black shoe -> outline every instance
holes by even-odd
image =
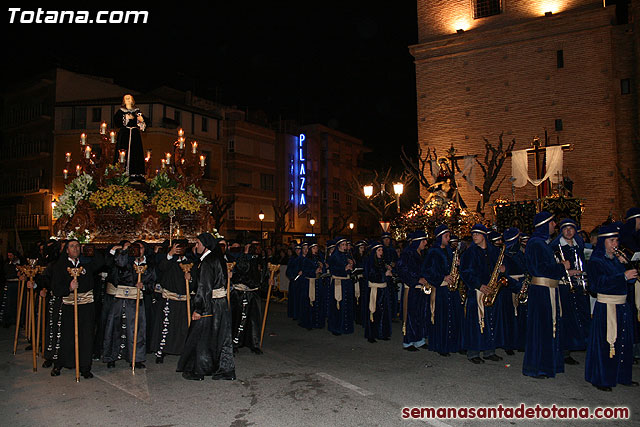
[[[465,355],[467,354],[467,351],[465,350],[460,350],[459,349],[458,354]]]
[[[183,372],[182,375],[183,378],[189,380],[201,381],[204,380],[204,376],[194,374],[194,373],[187,372]]]
[[[413,352],[420,351],[414,346],[410,346],[408,347],[404,347],[403,349],[407,351]]]
[[[540,375],[535,376],[532,378],[539,379],[546,379],[550,378],[546,375],[542,374]]]
[[[428,344],[426,343],[424,344],[418,348],[424,349],[426,349],[424,350],[428,349]]]
[[[43,368],[48,368],[52,366],[52,361],[49,360],[45,360],[42,365]]]
[[[59,376],[60,374],[60,369],[55,367],[51,370],[51,376]]]
[[[503,360],[503,358],[495,354],[491,355],[483,358],[486,360],[494,361],[498,361]]]
[[[262,355],[263,353],[261,349],[257,348],[255,348],[251,349],[252,352],[257,355]]]
[[[372,338],[368,338],[368,342],[371,343],[375,343],[377,342],[376,339]]]
[[[611,387],[607,387],[595,386],[598,390],[607,392],[611,392],[612,390],[612,388]]]
[[[568,356],[564,358],[564,363],[570,365],[578,365],[579,363],[579,362],[571,357],[572,356]]]
[[[138,369],[142,369],[146,368],[145,364],[142,362],[136,362],[135,364],[135,368]]]
[[[213,380],[228,380],[233,381],[231,380],[236,380],[235,371],[232,372],[224,374],[214,374],[212,377]]]
[[[629,387],[638,387],[640,385],[639,383],[635,381],[631,381],[630,383],[625,384],[621,384],[621,385]]]
[[[479,357],[475,357],[470,359],[469,360],[469,361],[475,364],[482,364],[486,362]]]
[[[107,364],[107,368],[115,368],[115,361],[111,361],[113,362],[108,362]]]
[[[163,362],[164,356],[160,356],[162,357],[156,357],[155,363],[158,364],[163,364]]]
[[[384,341],[388,341],[391,339],[388,337],[384,338],[382,338],[380,339]]]
[[[89,379],[94,377],[94,376],[91,371],[85,371],[87,372],[83,372],[82,375],[85,379]]]
[[[510,356],[512,356],[516,353],[512,350],[505,350],[505,353]]]
[[[450,357],[450,353],[446,352],[446,353],[439,352],[439,355],[445,357]]]
[[[332,332],[333,335],[336,336],[340,336],[341,334],[336,332]]]

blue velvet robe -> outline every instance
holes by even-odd
[[[460,268],[461,278],[467,288],[466,314],[463,333],[463,343],[467,350],[482,351],[495,349],[496,321],[496,306],[485,307],[484,311],[485,317],[484,331],[481,334],[478,313],[478,306],[476,298],[476,291],[483,285],[488,284],[498,256],[496,248],[490,245],[485,249],[473,244],[461,255]]]
[[[390,309],[392,314],[392,318],[396,318],[401,309],[398,298],[398,291],[400,290],[396,285],[390,284],[389,294],[390,298]],[[383,246],[383,257],[386,264],[391,265],[395,269],[392,271],[396,272],[395,267],[397,263],[399,258],[397,252],[394,247],[390,245],[391,246]],[[402,292],[399,293],[402,295]]]
[[[524,254],[520,249],[514,252],[506,250],[503,264],[505,265],[505,274],[509,276],[523,275],[527,272],[526,267],[526,262]],[[524,351],[526,339],[527,319],[527,304],[517,304],[516,310],[515,341],[515,347],[513,349]],[[518,293],[522,287],[523,279],[519,279],[517,285]]]
[[[562,323],[559,292],[557,287],[554,291],[556,295],[556,304],[557,322],[555,339],[553,335],[553,329],[552,312],[549,288],[530,284],[528,294],[527,338],[523,366],[523,374],[530,376],[544,375],[555,378],[555,374],[564,372],[564,360],[560,343]],[[556,261],[551,247],[546,242],[545,236],[534,233],[526,247],[525,256],[528,270],[532,277],[544,277],[557,280],[561,279],[565,273],[564,266]]]
[[[324,328],[325,324],[325,320],[323,314],[322,300],[320,299],[322,279],[315,280],[315,300],[312,305],[309,296],[310,278],[316,278],[316,272],[319,260],[317,256],[310,255],[301,259],[302,261],[301,269],[303,273],[303,277],[299,281],[300,285],[298,289],[300,306],[299,307],[299,325],[307,329],[318,328]]]
[[[294,280],[300,270],[299,268],[300,256],[292,256],[289,260],[287,266],[285,274],[289,280],[289,285],[287,307],[287,316],[296,320],[298,317],[296,301],[297,296],[296,292],[297,288],[297,284]]]
[[[391,278],[386,276],[386,268],[384,260],[375,260],[375,251],[371,256],[366,258],[364,264],[364,275],[366,286],[362,295],[361,293],[361,304],[364,308],[362,321],[365,329],[365,338],[370,339],[387,339],[391,336],[392,330],[391,299],[391,291],[390,287]],[[376,305],[376,310],[373,316],[373,323],[370,319],[369,304],[371,290],[368,285],[369,282],[378,283],[387,283],[387,288],[377,288]]]
[[[635,219],[627,220],[620,229],[619,242],[620,247],[627,249],[627,251],[635,253],[640,251],[640,231],[635,231]],[[635,353],[635,357],[639,357],[640,353],[638,347],[640,343],[640,321],[638,318],[638,311],[635,305],[635,287],[633,283],[628,286],[627,293],[627,300],[633,313],[634,335],[634,343],[636,346]]]
[[[606,304],[596,301],[588,341],[585,371],[585,380],[596,386],[605,387],[612,387],[618,384],[629,384],[632,380],[633,350],[633,314],[629,303],[616,304],[617,336],[615,343],[615,355],[610,359],[610,347],[607,341],[606,326],[607,322],[606,313]],[[599,253],[594,252],[587,266],[589,281],[591,290],[597,293],[613,295],[626,295],[628,284],[624,277],[625,268],[616,258],[608,259],[603,251]]]
[[[328,292],[329,307],[328,318],[328,330],[335,334],[350,334],[354,332],[354,322],[355,318],[354,305],[354,285],[351,279],[341,280],[342,292],[342,301],[340,301],[338,308],[334,292],[335,281],[331,278],[331,285]],[[332,276],[343,277],[348,277],[348,273],[345,269],[348,263],[348,257],[346,253],[335,250],[329,258],[329,266]]]
[[[559,290],[563,312],[562,321],[561,347],[563,351],[582,351],[586,349],[590,323],[591,319],[589,295],[584,293],[580,286],[578,287],[577,280],[572,278],[576,291],[571,293],[569,284],[559,284]],[[567,245],[563,245],[562,249],[565,259],[571,263],[571,269],[577,269],[576,257],[580,258],[583,266],[585,266],[584,249],[581,245],[577,245],[573,248]],[[559,236],[551,244],[552,250],[557,251],[560,241]]]
[[[408,294],[406,332],[403,339],[403,346],[408,347],[412,346],[419,347],[425,344],[428,335],[430,312],[428,301],[429,296],[424,293],[421,289],[416,289],[421,275],[422,256],[417,250],[418,242],[414,242],[403,251],[398,261],[397,268],[398,274],[403,284],[409,287]]]
[[[462,330],[464,314],[458,290],[450,291],[447,286],[439,286],[444,282],[444,277],[450,274],[452,265],[453,255],[451,248],[447,246],[447,248],[433,247],[428,250],[422,265],[422,275],[431,284],[437,287],[436,294],[434,323],[430,327],[428,343],[429,350],[441,353],[451,353],[461,350],[462,338]]]
[[[496,327],[495,344],[497,348],[502,348],[505,350],[515,350],[517,347],[517,322],[516,309],[514,305],[514,297],[520,291],[521,285],[521,280],[512,279],[506,269],[507,267],[505,264],[505,273],[500,275],[506,277],[508,282],[506,286],[502,287],[498,293],[495,304],[496,308]],[[506,250],[505,252],[505,260],[507,259]]]

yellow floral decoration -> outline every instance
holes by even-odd
[[[164,188],[159,190],[152,200],[152,204],[156,206],[157,212],[161,214],[168,214],[172,211],[184,210],[193,213],[197,212],[200,208],[200,204],[196,197],[192,194],[176,188]]]
[[[120,208],[126,212],[133,215],[141,214],[144,210],[144,203],[147,196],[143,193],[128,186],[112,185],[104,187],[100,188],[89,197],[90,203],[98,209],[102,209],[108,207],[115,207]]]

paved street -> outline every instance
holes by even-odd
[[[412,353],[401,350],[400,323],[395,323],[392,341],[369,344],[363,337],[362,329],[356,325],[356,335],[335,337],[325,330],[306,331],[287,318],[284,305],[273,304],[265,335],[264,355],[257,356],[242,348],[236,358],[237,381],[230,382],[206,380],[201,382],[185,381],[175,370],[177,357],[166,357],[164,365],[156,365],[150,356],[145,370],[137,371],[134,377],[121,361],[114,370],[107,370],[104,363],[94,363],[95,378],[75,383],[73,370],[64,370],[59,378],[50,377],[49,369],[39,368],[37,373],[32,373],[30,352],[24,352],[25,342],[21,341],[17,357],[11,354],[13,329],[0,329],[0,425],[11,426],[106,425],[173,426],[200,425],[241,426],[400,425],[407,423],[411,425],[458,426],[481,424],[477,421],[445,419],[441,420],[405,421],[400,417],[403,406],[472,406],[491,405],[517,406],[522,402],[528,405],[597,406],[629,406],[632,420],[619,424],[637,425],[640,418],[640,388],[616,387],[612,393],[600,392],[584,381],[584,353],[575,354],[580,366],[566,366],[566,373],[553,380],[536,380],[521,376],[522,352],[510,357],[499,351],[506,361],[472,365],[461,354],[446,358],[427,351]],[[562,425],[602,425],[607,422],[574,421],[563,421]],[[483,425],[515,425],[518,421],[494,421],[482,421]],[[640,365],[634,365],[634,380],[640,380]],[[527,421],[526,425],[537,425],[543,422]]]

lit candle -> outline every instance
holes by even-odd
[[[81,145],[86,145],[86,133],[82,133],[81,136]]]
[[[103,121],[101,124],[100,129],[100,134],[105,135],[106,133],[107,126],[106,122]]]
[[[114,131],[111,131],[110,134],[110,141],[113,145],[116,141],[115,140],[115,137],[116,135]]]
[[[91,157],[91,148],[90,146],[86,146],[85,151],[85,158],[88,159]]]
[[[170,165],[171,163],[171,155],[170,153],[166,153],[166,165]]]
[[[120,163],[124,163],[125,161],[125,157],[126,153],[125,150],[120,150],[119,155],[119,159]]]
[[[166,161],[165,159],[161,159],[161,165],[162,169],[165,169]]]
[[[179,149],[182,150],[184,149],[184,145],[185,139],[184,137],[180,137],[178,141],[179,143]]]
[[[68,171],[69,170],[65,169],[63,171],[63,176],[65,180],[68,179]]]
[[[193,141],[192,144],[192,153],[194,154],[196,153],[198,144],[197,141]]]
[[[181,127],[178,131],[178,135],[179,137],[183,137],[184,136],[184,132],[182,128]]]
[[[65,159],[68,164],[71,160],[71,154],[72,153],[69,152],[65,153]]]
[[[181,164],[184,164],[185,163],[185,159],[183,157],[181,160]]]
[[[204,155],[200,155],[200,166],[203,167],[205,166],[205,157]]]
[[[147,158],[149,158],[150,159],[152,155],[152,150],[150,149],[148,149],[146,153]]]
[[[77,165],[76,168],[76,175],[79,176],[80,176],[81,171],[82,169],[80,165]]]

